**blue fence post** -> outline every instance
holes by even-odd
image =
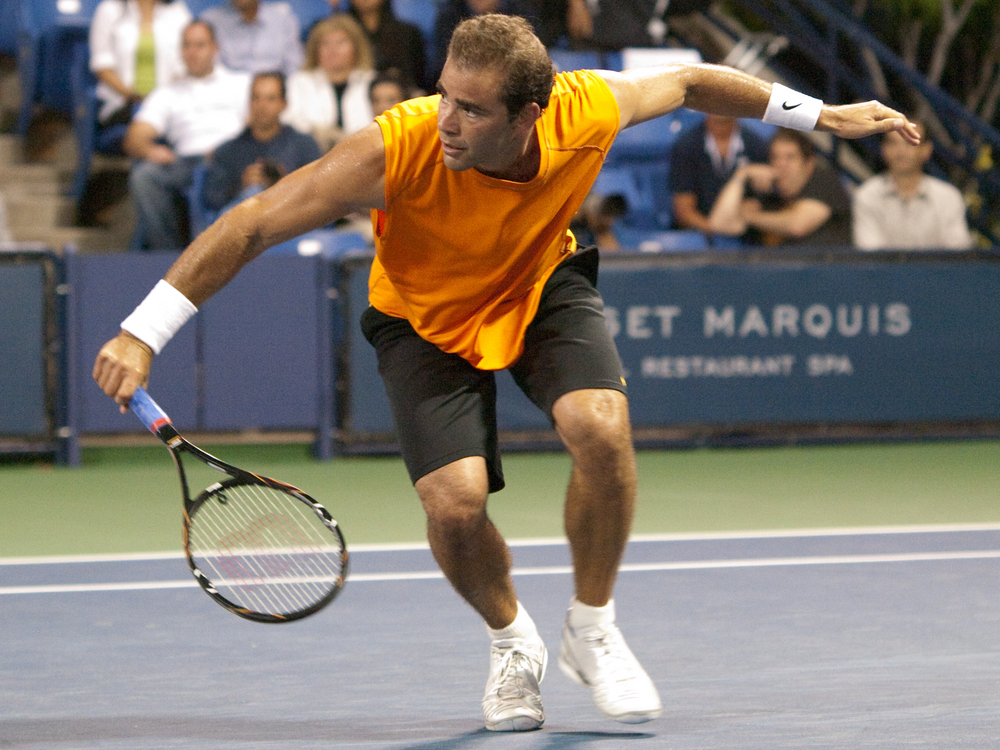
[[[317,433],[314,445],[314,453],[317,459],[326,460],[334,456],[333,432],[335,423],[334,390],[335,386],[334,357],[334,319],[337,307],[336,262],[324,257],[317,266],[317,279],[316,292],[318,296],[317,355],[318,379],[317,418]]]
[[[79,352],[77,295],[78,275],[78,261],[75,244],[68,244],[63,251],[61,280],[57,287],[57,299],[62,301],[57,307],[58,312],[61,349],[60,374],[58,379],[57,440],[57,462],[74,468],[79,466],[81,457],[79,434],[78,363]]]

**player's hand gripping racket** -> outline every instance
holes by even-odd
[[[165,413],[140,386],[131,399],[130,407],[146,426],[169,447],[179,473],[183,496],[184,546],[191,572],[205,591],[221,605],[241,617],[260,622],[286,622],[311,615],[331,603],[343,586],[348,567],[347,546],[337,523],[323,506],[294,486],[257,475],[228,464],[199,449],[180,436]],[[230,476],[211,485],[192,500],[180,455],[190,456]]]

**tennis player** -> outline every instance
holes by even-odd
[[[624,723],[640,723],[661,715],[659,692],[629,649],[616,625],[612,590],[632,522],[636,491],[636,470],[622,367],[605,324],[597,283],[597,251],[579,248],[567,227],[590,189],[619,130],[683,107],[729,116],[761,118],[779,125],[852,137],[896,131],[915,144],[919,134],[902,115],[876,102],[834,106],[725,67],[681,64],[628,72],[584,71],[556,74],[545,49],[522,19],[487,14],[464,21],[453,36],[436,95],[400,104],[322,157],[230,211],[194,241],[98,354],[93,377],[124,409],[137,386],[146,383],[153,357],[198,307],[267,247],[356,211],[371,210],[377,254],[370,274],[370,306],[361,319],[364,333],[376,350],[404,459],[425,510],[431,551],[453,587],[483,617],[491,637],[490,670],[482,706],[487,729],[511,732],[539,728],[545,716],[538,688],[548,664],[546,648],[512,586],[509,549],[487,515],[487,496],[505,485],[497,448],[494,371],[507,368],[530,399],[547,413],[573,460],[564,515],[575,571],[575,590],[564,625],[558,666],[574,681],[589,688],[600,712]]]

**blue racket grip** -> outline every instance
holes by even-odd
[[[129,406],[136,415],[150,431],[156,434],[163,425],[171,423],[169,417],[140,385],[132,396]]]

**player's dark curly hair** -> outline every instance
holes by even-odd
[[[536,102],[543,111],[547,107],[554,82],[555,68],[544,46],[534,33],[529,23],[522,18],[498,14],[486,14],[466,19],[455,29],[449,46],[448,59],[458,67],[468,69],[500,69],[507,73],[506,81],[499,93],[500,99],[506,106],[512,119],[530,102]]]

